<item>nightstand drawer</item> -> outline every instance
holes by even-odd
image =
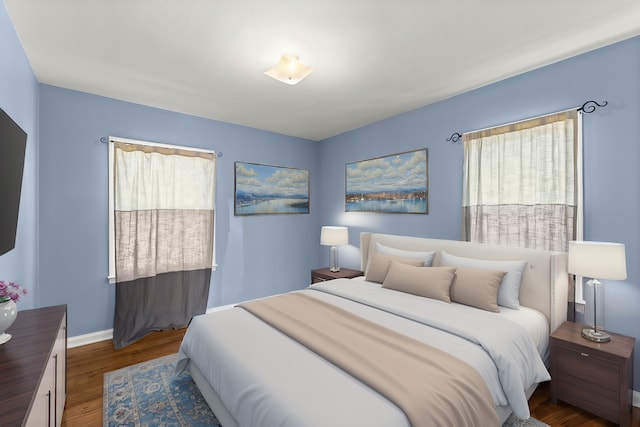
[[[558,374],[576,377],[588,383],[595,384],[600,388],[610,390],[616,393],[619,389],[620,367],[618,364],[605,360],[586,352],[567,348],[560,346],[555,346],[555,354]]]
[[[615,422],[619,422],[620,412],[620,404],[618,391],[610,390],[600,387],[593,383],[576,376],[557,374],[551,380],[555,382],[556,394],[557,398],[570,404],[580,407],[587,408],[592,413],[604,418]],[[588,377],[588,371],[584,374]]]

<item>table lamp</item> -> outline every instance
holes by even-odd
[[[330,253],[330,272],[339,272],[340,270],[338,259],[338,250],[337,245],[343,245],[348,244],[348,231],[347,227],[331,226],[323,226],[321,230],[321,245],[327,246],[331,246]]]
[[[589,277],[589,281],[585,283],[585,320],[588,326],[582,329],[582,337],[591,341],[602,343],[610,341],[610,336],[603,330],[602,311],[600,309],[600,318],[598,318],[598,307],[603,308],[604,285],[596,278],[614,280],[623,280],[627,278],[626,269],[625,244],[604,242],[578,241],[571,241],[569,245],[568,260],[568,272],[575,275]],[[586,316],[593,316],[592,322]]]

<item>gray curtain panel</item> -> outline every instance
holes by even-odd
[[[119,349],[133,343],[154,331],[183,328],[187,326],[194,315],[205,313],[207,305],[211,275],[211,269],[165,273],[156,276],[137,279],[127,282],[119,283],[116,287],[116,306],[114,320],[113,347]]]

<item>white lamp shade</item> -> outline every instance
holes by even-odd
[[[348,244],[348,227],[330,226],[323,226],[321,230],[321,245],[330,246],[344,245]]]
[[[623,280],[627,278],[625,248],[624,244],[604,242],[578,241],[569,241],[568,264],[568,273],[591,278],[617,280]]]

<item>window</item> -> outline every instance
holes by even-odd
[[[567,252],[569,240],[582,240],[582,177],[581,144],[581,116],[576,109],[485,130],[464,134],[463,240],[496,244]],[[577,289],[576,300],[582,301],[581,289]]]

